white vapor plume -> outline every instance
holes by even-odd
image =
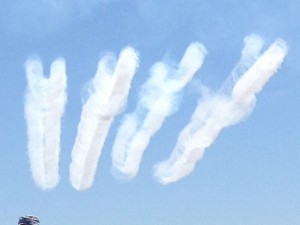
[[[191,173],[195,166],[197,161],[201,159],[206,148],[210,146],[215,140],[223,128],[237,123],[250,114],[255,104],[256,99],[255,94],[261,91],[263,87],[280,66],[287,52],[287,48],[286,44],[283,40],[279,39],[272,43],[270,47],[258,58],[260,49],[262,48],[262,41],[258,36],[250,35],[245,38],[245,46],[243,50],[241,59],[231,75],[229,79],[235,83],[231,91],[227,96],[222,89],[214,96],[210,95],[203,98],[199,103],[189,123],[180,133],[177,142],[169,159],[158,164],[154,168],[154,173],[159,182],[166,184],[177,181],[187,175]],[[231,85],[225,82],[225,89]]]
[[[52,63],[49,78],[45,78],[43,75],[43,68],[40,61],[31,59],[25,63],[26,75],[28,83],[27,92],[25,96],[25,118],[27,123],[28,143],[28,152],[33,178],[36,184],[43,189],[49,189],[55,187],[59,181],[59,169],[58,164],[59,160],[60,148],[61,118],[63,115],[67,98],[66,91],[66,80],[67,82],[65,63],[64,59],[58,59]]]
[[[113,146],[112,155],[112,170],[115,175],[128,179],[132,178],[137,174],[143,153],[147,147],[151,138],[160,128],[166,117],[174,112],[178,103],[177,97],[180,92],[192,78],[202,65],[206,52],[205,47],[199,43],[192,43],[186,50],[184,55],[179,64],[177,69],[170,69],[165,63],[159,62],[152,67],[151,76],[146,82],[143,87],[140,96],[136,109],[133,113],[126,115],[119,129]]]
[[[93,182],[99,158],[110,126],[114,118],[121,110],[124,106],[126,102],[130,87],[132,78],[138,66],[138,56],[134,49],[129,47],[122,50],[113,73],[112,63],[115,64],[115,60],[113,57],[107,56],[99,60],[98,69],[95,76],[91,82],[89,88],[90,94],[88,99],[83,106],[76,139],[72,152],[72,161],[70,167],[70,180],[73,187],[78,190],[84,190],[90,187]]]

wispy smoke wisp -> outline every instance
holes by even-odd
[[[202,65],[206,52],[205,46],[199,43],[193,43],[187,48],[185,53],[177,68],[172,68],[166,64],[161,62],[156,63],[152,68],[150,77],[143,86],[136,109],[133,113],[126,115],[119,129],[113,146],[112,155],[112,168],[114,175],[129,179],[133,177],[137,174],[143,153],[147,147],[151,138],[160,128],[166,117],[175,111],[178,103],[177,96],[180,92],[192,78]]]
[[[287,48],[286,44],[283,40],[279,39],[272,43],[270,47],[255,61],[262,46],[262,42],[260,38],[256,36],[249,36],[245,38],[245,46],[243,50],[241,59],[231,75],[229,80],[233,81],[234,85],[230,94],[226,95],[222,89],[219,93],[214,96],[210,93],[200,101],[188,125],[180,133],[174,149],[169,159],[158,164],[154,167],[155,175],[159,182],[166,184],[177,181],[187,175],[191,173],[195,166],[197,161],[201,159],[206,148],[210,146],[215,140],[223,128],[237,123],[250,114],[255,104],[256,99],[255,96],[263,87],[280,66],[287,52]],[[230,88],[230,83],[226,81],[224,89]]]
[[[97,72],[90,84],[89,89],[90,95],[83,107],[80,120],[78,127],[78,132],[72,152],[72,161],[70,167],[70,180],[73,187],[78,190],[84,190],[88,188],[92,185],[101,151],[111,124],[114,118],[120,111],[123,108],[127,98],[132,78],[138,66],[138,56],[134,49],[130,48],[125,48],[120,54],[119,59],[113,72],[112,64],[115,64],[115,60],[113,57],[109,56],[102,58],[99,63]]]
[[[28,143],[28,152],[33,178],[38,186],[43,189],[49,189],[55,187],[59,181],[59,169],[58,164],[59,160],[60,148],[61,119],[63,115],[67,98],[66,91],[66,80],[67,82],[65,63],[63,59],[58,59],[52,63],[50,71],[50,77],[46,79],[43,75],[43,70],[41,62],[38,60],[28,60],[25,64],[26,76],[28,83],[27,92],[25,96],[25,118],[27,123]]]

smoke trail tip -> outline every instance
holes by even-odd
[[[208,52],[206,48],[202,43],[198,42],[193,42],[188,46],[187,50],[195,51],[193,52],[198,55],[199,51],[202,55],[204,55],[208,54]]]
[[[261,36],[260,36],[256,34],[249,34],[251,35],[247,35],[244,39],[244,46],[245,46],[243,50],[242,51],[242,56],[246,55],[250,53],[250,54],[254,54],[254,56],[260,52],[264,44],[264,41]]]
[[[272,45],[274,45],[280,49],[284,54],[286,54],[288,50],[288,47],[287,42],[280,38],[277,38],[273,43]]]
[[[49,79],[51,80],[62,79],[64,84],[66,81],[66,64],[64,58],[58,58],[51,64],[50,71],[50,75]]]
[[[130,67],[134,67],[135,68],[139,66],[139,54],[133,47],[129,46],[123,48],[120,53],[119,58],[120,62],[122,60],[126,60],[127,63],[130,63]]]
[[[70,173],[71,175],[69,179],[70,182],[72,187],[76,190],[79,191],[84,191],[88,189],[93,185],[91,184],[80,184],[79,179],[78,181],[78,177],[74,178],[76,177],[73,177],[71,171]]]
[[[34,179],[36,186],[42,190],[43,191],[51,191],[55,188],[56,188],[60,180],[60,177],[56,177],[58,178],[54,180],[52,180],[49,182],[41,183],[37,180]]]
[[[164,162],[160,162],[156,164],[153,167],[153,178],[159,183],[163,185],[167,185],[167,184],[171,183],[170,179],[168,179],[167,175],[166,177],[167,170],[168,172],[167,167]]]
[[[27,80],[31,80],[33,75],[35,76],[42,77],[43,77],[43,68],[42,61],[39,57],[35,56],[31,57],[29,57],[24,64],[24,66],[26,73],[25,73]]]
[[[111,169],[111,174],[114,178],[123,183],[127,183],[128,182],[134,178],[135,174],[134,175],[126,173],[122,170],[123,169],[118,167],[112,166]]]
[[[129,46],[125,47],[121,50],[121,51],[120,55],[124,54],[133,56],[138,57],[138,53],[133,47]]]
[[[244,43],[250,43],[248,44],[255,43],[262,43],[263,45],[263,41],[264,42],[262,37],[260,35],[253,33],[254,34],[250,34],[246,36],[245,36],[243,40],[244,40]]]
[[[180,65],[184,65],[184,67],[192,67],[192,69],[195,65],[199,70],[199,68],[202,64],[204,60],[204,59],[208,53],[206,48],[202,43],[198,42],[192,42],[187,48],[181,62],[180,61]]]
[[[66,66],[65,67],[66,62],[64,58],[62,57],[57,57],[53,62],[51,66],[52,67],[58,67],[65,68]]]
[[[32,55],[28,57],[24,64],[26,68],[26,65],[34,62],[37,62],[42,64],[42,62],[41,58],[37,55]]]

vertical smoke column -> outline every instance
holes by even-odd
[[[177,96],[192,78],[202,65],[204,59],[206,54],[206,49],[201,43],[192,43],[186,50],[184,55],[177,68],[171,68],[164,63],[160,62],[155,64],[152,68],[151,75],[150,77],[143,86],[136,109],[133,113],[126,115],[119,129],[113,146],[112,159],[113,172],[116,172],[115,175],[121,175],[121,177],[130,178],[134,177],[138,172],[143,153],[147,147],[151,138],[160,128],[166,117],[174,112],[178,102]]]
[[[41,62],[38,60],[28,60],[25,64],[26,76],[28,83],[27,91],[25,97],[25,118],[27,123],[28,143],[28,152],[33,178],[37,185],[43,189],[49,189],[55,187],[59,180],[59,164],[60,145],[61,123],[61,118],[63,115],[67,98],[66,93],[66,71],[64,59],[58,59],[52,63],[50,71],[50,77],[46,79],[43,75],[43,70]]]
[[[97,72],[89,87],[90,96],[87,101],[83,106],[76,139],[72,152],[72,161],[70,167],[70,180],[73,187],[78,190],[84,190],[88,188],[92,185],[96,171],[97,166],[108,131],[114,118],[124,106],[129,92],[131,81],[138,66],[138,56],[134,49],[130,48],[125,48],[120,54],[113,73],[110,65],[115,64],[115,59],[109,56],[102,58],[99,63]]]

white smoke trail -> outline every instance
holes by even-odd
[[[120,175],[125,178],[132,178],[137,174],[143,153],[149,143],[150,139],[160,128],[165,118],[175,110],[177,102],[176,98],[178,94],[192,78],[196,72],[202,65],[206,52],[205,47],[199,43],[192,43],[186,50],[185,54],[179,64],[177,70],[173,71],[165,64],[161,62],[155,64],[152,69],[151,76],[144,85],[135,112],[126,115],[124,120],[118,131],[113,147],[112,154],[112,168],[116,175]]]
[[[227,79],[223,84],[219,91],[219,93],[230,95],[231,92],[233,87],[238,79],[254,64],[257,59],[261,54],[261,50],[263,46],[263,39],[259,36],[255,34],[247,35],[244,39],[244,46],[241,53],[241,57],[238,63],[236,64],[231,73]]]
[[[182,131],[179,135],[176,145],[169,159],[160,163],[154,167],[155,171],[155,176],[161,183],[165,184],[176,181],[192,172],[197,161],[202,158],[205,149],[211,145],[217,137],[219,133],[223,128],[237,123],[242,119],[249,115],[254,106],[256,100],[255,96],[263,87],[270,78],[277,70],[280,66],[287,52],[287,48],[286,43],[278,38],[237,81],[232,89],[231,94],[227,96],[221,93],[213,97],[207,98],[202,101],[200,101],[192,117],[190,122]],[[262,42],[253,42],[254,39],[250,37],[250,41],[246,39],[245,43],[246,45],[242,54],[246,53],[247,58],[255,58],[261,46],[257,45]],[[244,62],[249,62],[248,60],[244,61],[243,55],[239,65],[242,69]],[[251,65],[246,63],[245,68]],[[250,43],[255,44],[253,47]]]
[[[49,189],[55,187],[59,181],[59,168],[58,166],[60,150],[60,140],[61,126],[60,121],[63,114],[67,98],[66,93],[66,71],[64,59],[58,59],[52,63],[50,71],[50,77],[46,79],[43,75],[43,70],[41,62],[38,60],[28,60],[25,64],[26,76],[28,83],[27,92],[25,96],[25,118],[27,123],[28,137],[28,151],[33,178],[38,186],[43,189]]]
[[[115,59],[111,57],[105,57],[101,59],[98,65],[98,69],[96,74],[90,85],[90,95],[86,103],[84,104],[78,128],[78,132],[72,152],[72,161],[70,167],[70,180],[73,187],[78,190],[84,190],[88,188],[92,185],[101,151],[109,129],[114,117],[118,114],[125,104],[128,94],[132,78],[138,66],[138,56],[134,49],[130,48],[125,48],[120,54],[119,59],[112,75],[111,66],[112,62],[114,63]]]

